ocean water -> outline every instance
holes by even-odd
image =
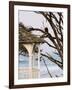
[[[20,55],[19,57],[18,66],[21,67],[28,67],[29,65],[29,57]]]

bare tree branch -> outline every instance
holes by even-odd
[[[62,62],[59,61],[53,58],[48,56],[48,55],[41,53],[41,55],[46,57],[51,61],[57,65],[62,69],[63,69],[63,67]]]
[[[40,58],[42,58],[41,61],[42,59],[44,63],[48,72],[48,73],[52,79],[52,76],[50,72],[46,63],[43,57]]]

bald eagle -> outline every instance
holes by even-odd
[[[48,33],[48,29],[49,28],[45,27],[45,32]]]

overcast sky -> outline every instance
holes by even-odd
[[[22,23],[27,26],[31,26],[35,28],[41,28],[43,26],[42,23],[43,21],[44,23],[44,19],[42,15],[34,13],[35,12],[32,12],[28,11],[30,12],[26,11],[19,11],[19,22],[23,22]]]

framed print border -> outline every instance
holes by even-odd
[[[52,86],[67,85],[70,85],[70,5],[58,4],[43,3],[39,3],[27,2],[11,1],[9,3],[9,86],[10,90],[12,88],[24,88],[33,87],[37,87]],[[34,6],[43,7],[47,7],[62,8],[66,8],[68,10],[67,15],[67,22],[68,20],[67,27],[67,35],[68,33],[67,42],[67,52],[68,50],[67,55],[68,55],[67,60],[67,67],[68,65],[67,69],[68,73],[67,71],[67,82],[61,82],[47,83],[32,84],[25,84],[15,85],[14,82],[14,78],[15,80],[14,75],[14,54],[15,56],[14,49],[14,18],[15,20],[14,13],[14,6],[17,6],[15,5],[24,6]]]

